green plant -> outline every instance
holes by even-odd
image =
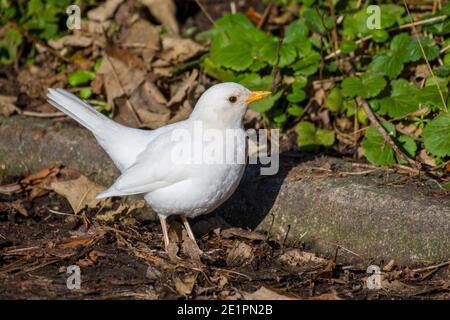
[[[301,1],[298,18],[286,26],[271,27],[269,32],[260,31],[243,14],[227,15],[216,21],[216,26],[201,36],[211,38],[211,48],[209,56],[202,63],[206,73],[222,81],[236,81],[252,89],[271,90],[273,68],[278,68],[283,81],[272,96],[254,105],[254,109],[262,113],[272,126],[285,128],[295,125],[299,147],[306,148],[321,146],[330,147],[340,142],[336,137],[330,126],[317,121],[299,121],[300,117],[305,119],[304,108],[313,93],[312,82],[332,79],[333,85],[326,92],[325,104],[316,106],[322,110],[327,109],[333,121],[344,117],[356,119],[350,121],[358,127],[367,125],[369,119],[355,98],[365,99],[379,120],[390,134],[390,138],[409,157],[414,159],[422,148],[440,164],[450,156],[450,115],[448,111],[448,86],[450,71],[450,54],[444,53],[450,42],[446,37],[450,32],[450,4],[446,4],[440,12],[423,17],[422,30],[418,39],[410,28],[397,28],[412,21],[403,6],[392,4],[379,5],[381,12],[381,29],[370,29],[366,23],[370,15],[365,8],[356,8],[357,1],[337,2],[335,11],[344,17],[343,23],[334,25],[330,12],[329,2]],[[377,165],[390,165],[407,163],[401,156],[397,155],[378,130],[372,126],[362,131],[365,135],[360,142],[367,160]],[[415,81],[415,72],[419,65],[426,68],[427,62],[433,68],[434,74],[427,72],[421,83]],[[416,136],[396,130],[397,126],[404,127],[409,125],[418,129]],[[336,57],[334,41],[338,41],[341,53]]]

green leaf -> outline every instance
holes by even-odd
[[[278,43],[277,39],[273,37],[269,41],[265,41],[265,42],[258,51],[258,54],[260,58],[264,61],[265,61],[271,65],[275,65],[277,58],[277,53]],[[281,51],[280,54],[281,56]]]
[[[432,154],[436,156],[441,157],[450,156],[450,113],[445,113],[440,115],[434,119],[430,122],[428,124],[423,131],[424,144],[427,151]]]
[[[82,99],[88,99],[90,98],[92,94],[92,90],[89,88],[84,88],[82,89],[81,89],[79,94]]]
[[[221,65],[237,71],[242,71],[248,68],[252,65],[253,61],[252,51],[252,47],[243,41],[236,41],[225,47],[220,50],[214,59],[214,62],[217,62]]]
[[[300,117],[304,112],[304,108],[296,104],[291,104],[287,109],[288,114],[293,116],[296,117]]]
[[[305,10],[303,10],[302,16],[305,20],[306,21],[306,25],[313,31],[317,33],[323,34],[326,30],[327,23],[326,20],[328,16],[326,13],[319,9],[315,8],[305,8]]]
[[[70,86],[75,87],[86,84],[95,79],[95,73],[91,71],[85,70],[78,70],[68,75],[68,81]]]
[[[419,110],[419,103],[418,97],[419,91],[417,87],[404,79],[399,79],[391,82],[392,90],[391,95],[392,96],[377,100],[379,101],[380,108],[377,112],[383,115],[387,114],[393,118],[405,116],[406,114]]]
[[[389,39],[389,33],[386,31],[381,29],[373,32],[372,37],[373,40],[378,43],[382,43]]]
[[[336,87],[334,87],[330,92],[327,97],[326,104],[331,111],[338,113],[341,111],[342,103],[342,98],[341,91]]]
[[[394,152],[390,145],[385,142],[383,136],[373,127],[369,127],[366,132],[364,139],[362,143],[362,147],[365,155],[368,161],[378,166],[385,166],[397,164],[394,157]]]
[[[17,56],[17,51],[19,46],[22,42],[22,37],[20,33],[17,29],[13,27],[7,30],[4,35],[4,38],[0,40],[0,64],[9,64],[15,61]]]
[[[350,77],[345,79],[342,83],[342,92],[344,96],[351,97],[359,96],[365,98],[370,98],[374,97],[380,93],[386,85],[386,80],[381,76],[373,75],[369,73],[365,73],[360,77]]]
[[[295,46],[296,46],[302,42],[306,39],[309,33],[309,30],[305,23],[304,19],[298,19],[293,22],[286,28],[285,35],[283,42],[283,43],[287,44],[291,44]]]
[[[306,97],[306,92],[302,90],[295,92],[287,95],[287,99],[289,102],[296,103],[302,102]]]
[[[424,50],[425,54],[426,57],[428,61],[432,61],[439,57],[439,47],[433,44],[431,39],[429,37],[421,36],[420,41]],[[423,58],[423,55],[418,42],[415,38],[411,43],[409,49],[409,61],[413,61],[414,62],[419,60]]]
[[[280,50],[280,54],[279,67],[284,67],[294,62],[297,56],[297,52],[294,46],[290,44],[283,44]]]
[[[348,41],[342,41],[340,45],[340,50],[341,48],[342,53],[349,53],[354,51],[357,49],[357,45],[355,41],[351,40],[346,40]]]
[[[265,90],[269,91],[272,83],[272,78],[271,76],[267,76],[261,77],[259,74],[255,73],[249,73],[251,74],[246,73],[239,76],[234,79],[233,81],[238,83],[246,87],[251,90]]]
[[[398,77],[404,68],[404,64],[400,56],[392,55],[381,54],[376,56],[372,61],[369,66],[369,72],[377,73],[379,74],[388,76],[390,79],[394,79]]]
[[[410,137],[406,135],[401,135],[397,140],[399,144],[400,149],[406,153],[409,157],[414,159],[416,154],[417,149],[417,145],[415,141]],[[403,164],[407,164],[407,163],[406,159],[402,159],[401,157],[396,156],[399,163]]]
[[[266,98],[256,102],[250,105],[250,108],[261,113],[263,113],[269,111],[281,97],[283,91],[280,91],[273,95]]]
[[[334,144],[335,140],[335,135],[334,131],[332,131],[321,129],[317,129],[313,123],[306,121],[297,124],[295,128],[297,135],[297,142],[300,147],[306,147],[306,148],[314,146],[330,146]]]

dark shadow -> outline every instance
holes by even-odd
[[[261,165],[248,165],[245,172],[242,180],[234,194],[222,205],[217,209],[213,213],[196,218],[192,224],[197,234],[204,234],[216,228],[233,227],[237,227],[254,229],[263,221],[270,211],[273,206],[285,179],[291,169],[301,163],[315,159],[320,154],[289,152],[280,155],[280,165],[279,172],[275,175],[269,176],[261,175],[260,171]]]

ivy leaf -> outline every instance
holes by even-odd
[[[297,124],[295,128],[297,135],[297,142],[300,147],[306,147],[306,148],[314,146],[330,146],[334,144],[335,140],[335,135],[334,131],[327,130],[323,129],[317,129],[313,123],[306,121]]]
[[[365,73],[360,77],[350,77],[345,79],[342,83],[342,92],[344,96],[351,97],[359,96],[365,98],[370,98],[374,97],[380,93],[386,85],[386,80],[382,76],[374,75],[369,73]]]
[[[378,166],[383,166],[394,165],[396,162],[394,156],[394,152],[388,143],[385,142],[383,136],[373,127],[369,127],[366,131],[365,137],[362,143],[362,147],[365,155],[368,161]]]
[[[383,115],[387,114],[393,118],[405,116],[407,114],[418,110],[419,106],[418,94],[419,92],[418,88],[404,79],[399,79],[391,82],[392,89],[391,96],[378,100],[380,108],[377,112]]]
[[[423,135],[425,147],[428,152],[436,156],[441,157],[450,156],[450,113],[445,113],[440,115],[430,122],[428,124],[423,131]]]

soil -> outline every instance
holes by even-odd
[[[89,209],[75,215],[66,199],[52,192],[30,200],[29,190],[12,195],[0,194],[0,298],[5,299],[217,299],[265,298],[269,299],[277,297],[300,299],[449,299],[449,266],[445,264],[416,269],[405,266],[395,266],[392,262],[382,267],[382,290],[369,290],[366,284],[367,276],[366,269],[369,264],[349,265],[335,264],[336,257],[318,257],[304,251],[301,243],[287,245],[273,240],[255,232],[240,229],[212,230],[197,241],[204,253],[199,260],[193,254],[177,221],[171,221],[171,240],[178,240],[181,250],[176,245],[168,254],[163,250],[161,230],[157,223],[143,220],[134,214],[123,218],[119,221],[102,222],[95,218],[102,208]],[[67,284],[69,275],[65,269],[73,264],[81,268],[81,289],[68,290]],[[16,204],[15,208],[1,209],[3,203]],[[259,295],[261,286],[267,288],[263,296]]]

